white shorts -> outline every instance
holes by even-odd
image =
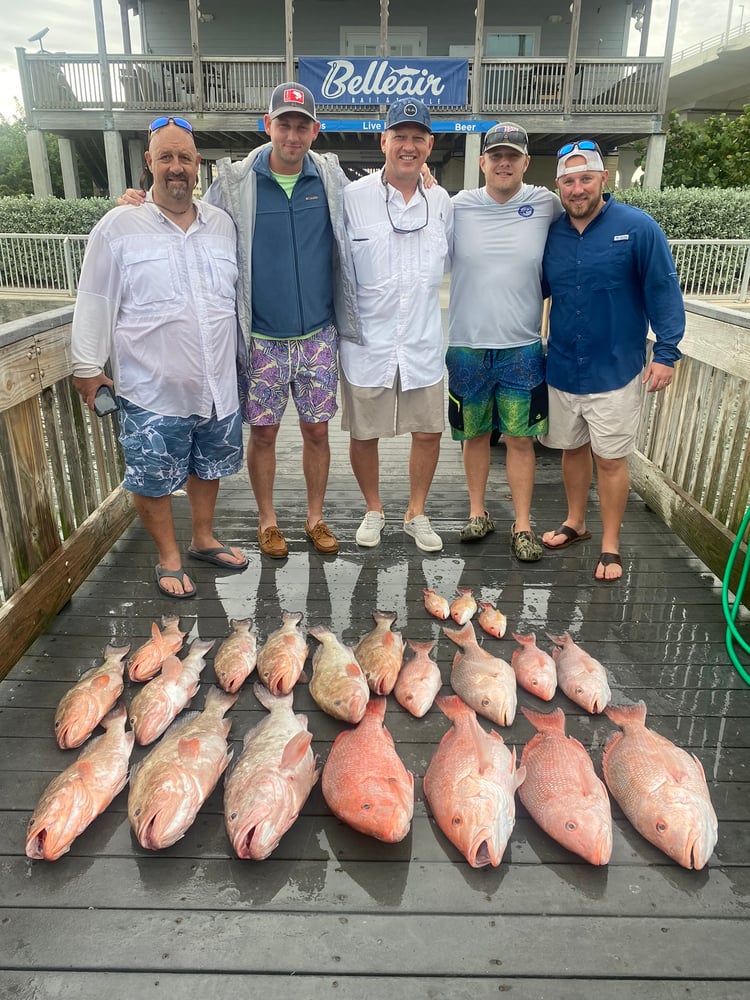
[[[565,392],[549,386],[549,433],[540,437],[541,443],[550,448],[573,450],[590,443],[593,452],[601,458],[616,459],[625,457],[633,451],[639,427],[643,393],[642,372],[620,389],[600,393],[579,395]]]
[[[342,369],[339,380],[342,405],[342,430],[350,432],[352,438],[359,440],[370,440],[376,438],[388,438],[407,433],[441,433],[444,428],[445,396],[443,380],[431,386],[409,390],[402,389],[398,371],[392,387],[361,387],[349,383]]]

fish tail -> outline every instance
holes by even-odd
[[[558,646],[563,646],[572,641],[571,636],[567,633],[563,633],[560,635],[554,635],[548,632],[545,632],[548,639]]]
[[[263,707],[270,711],[278,706],[282,706],[291,708],[293,703],[293,694],[277,695],[272,694],[266,686],[256,682],[253,687],[253,691],[257,699]]]
[[[565,736],[565,716],[563,710],[559,707],[548,713],[540,712],[529,709],[523,706],[520,706],[522,713],[538,732],[549,733],[559,733]]]
[[[230,627],[234,630],[249,631],[253,626],[253,618],[248,618],[246,619],[230,619]]]
[[[239,697],[239,693],[233,693],[224,692],[219,686],[212,686],[206,694],[204,710],[209,709],[215,710],[223,716],[235,703]]]
[[[468,622],[458,630],[445,628],[444,626],[442,630],[445,635],[455,643],[460,646],[466,645],[467,643],[476,642],[476,634],[471,622]]]
[[[376,623],[381,622],[388,622],[389,625],[393,624],[397,618],[397,612],[391,611],[375,610],[377,611],[372,612],[372,616]]]
[[[384,720],[386,712],[386,705],[387,699],[383,696],[371,696],[367,703],[365,714],[369,716],[373,716],[376,720]]]
[[[124,727],[128,712],[125,703],[119,700],[106,716],[101,720],[100,724],[105,730],[117,724],[122,723],[124,729]]]
[[[111,657],[115,658],[116,657],[123,660],[130,650],[131,646],[129,644],[118,646],[111,644],[107,644],[103,651],[103,658],[106,659]]]
[[[423,652],[429,655],[429,654],[436,644],[435,640],[425,641],[407,640],[407,645],[416,653]]]
[[[528,635],[524,635],[513,632],[511,632],[512,637],[522,646],[530,646],[536,644],[536,640],[535,633],[529,633]]]
[[[443,695],[439,696],[435,699],[435,703],[447,718],[453,722],[468,715],[475,715],[474,710],[463,701],[459,696],[455,695]]]
[[[473,595],[473,587],[457,587],[456,590],[457,593],[463,595]]]
[[[307,634],[315,638],[321,642],[326,638],[334,634],[326,625],[316,625],[307,629]]]
[[[162,625],[165,629],[171,625],[179,624],[179,616],[174,614],[163,614],[161,618]]]
[[[200,638],[196,638],[189,646],[189,651],[199,651],[204,654],[211,650],[216,641],[215,639],[209,640],[201,640]]]
[[[606,706],[603,711],[606,716],[615,724],[623,728],[628,725],[633,724],[645,725],[647,710],[646,702],[640,701],[631,705]]]
[[[284,610],[282,612],[282,621],[285,625],[288,623],[297,626],[302,621],[304,616],[302,612],[291,612]]]

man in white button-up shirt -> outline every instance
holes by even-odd
[[[353,257],[364,342],[339,342],[344,429],[350,431],[350,462],[366,503],[366,513],[356,535],[357,544],[367,547],[378,545],[385,520],[379,489],[378,439],[404,433],[412,434],[409,470],[410,492],[403,527],[422,551],[440,551],[442,543],[425,514],[425,502],[436,469],[444,420],[443,337],[439,297],[445,262],[452,240],[452,205],[446,192],[436,185],[426,190],[419,175],[434,143],[429,112],[421,101],[409,98],[391,103],[380,145],[386,157],[384,169],[352,183],[344,192],[345,223]]]
[[[248,564],[240,550],[221,544],[213,534],[213,517],[220,478],[238,472],[242,462],[242,435],[237,386],[236,241],[235,227],[226,212],[192,199],[200,161],[189,121],[161,116],[151,124],[146,162],[155,180],[145,208],[119,207],[107,214],[92,231],[82,270],[72,329],[73,384],[90,409],[101,386],[115,387],[119,404],[120,438],[125,460],[124,487],[132,492],[136,509],[157,546],[156,582],[160,592],[172,598],[194,597],[197,588],[183,569],[172,517],[171,494],[185,484],[192,514],[192,538],[188,553],[195,558],[229,570],[243,570]],[[113,380],[102,370],[109,359]]]

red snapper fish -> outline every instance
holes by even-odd
[[[378,695],[389,695],[394,688],[402,663],[404,643],[400,632],[391,630],[391,626],[396,620],[397,612],[375,611],[373,617],[376,623],[375,628],[361,638],[354,648],[354,654],[364,673],[371,691]]]
[[[356,724],[363,718],[370,695],[370,690],[363,671],[351,647],[340,642],[331,630],[325,626],[320,625],[309,628],[309,634],[318,640],[320,644],[313,655],[312,664],[313,672],[309,687],[311,696],[322,710],[340,720]]]
[[[262,685],[256,683],[253,689],[256,697],[269,713],[260,723],[246,732],[241,754],[225,779],[224,808],[226,829],[237,856],[244,859],[263,860],[275,850],[283,836],[294,823],[319,775],[316,758],[311,748],[312,735],[307,728],[307,716],[293,712],[293,694],[274,696]]]
[[[478,607],[476,599],[474,598],[472,588],[466,587],[457,587],[458,596],[454,599],[450,605],[450,617],[459,625],[465,625],[473,616],[476,612]]]
[[[84,743],[115,704],[123,691],[124,659],[130,649],[129,645],[119,647],[107,645],[103,651],[104,663],[84,673],[75,685],[62,696],[55,713],[54,728],[58,746],[62,749],[76,748]]]
[[[162,735],[179,713],[189,706],[192,699],[199,690],[201,673],[205,666],[205,657],[216,641],[195,639],[191,644],[189,652],[183,660],[172,654],[165,660],[160,674],[149,681],[133,698],[129,711],[130,722],[138,745],[149,745]]]
[[[161,619],[164,631],[160,631],[156,623],[152,623],[152,638],[138,648],[128,661],[128,675],[130,680],[140,682],[145,681],[156,675],[165,659],[171,654],[175,654],[181,649],[186,633],[179,631],[179,617],[175,615],[163,615]]]
[[[560,707],[548,714],[532,711],[522,707],[521,711],[537,731],[523,749],[521,763],[526,769],[526,779],[518,791],[521,801],[536,823],[559,844],[595,865],[608,864],[612,851],[612,819],[609,799],[605,785],[596,774],[589,755],[581,743],[565,733],[565,715]]]
[[[642,701],[630,706],[609,706],[604,711],[608,718],[623,730],[611,736],[604,748],[602,766],[606,784],[630,822],[641,835],[683,867],[699,870],[707,864],[718,840],[718,821],[712,805],[703,767],[697,757],[678,747],[669,740],[646,727],[646,705]]]
[[[249,618],[242,620],[230,620],[232,631],[228,637],[223,640],[214,657],[214,669],[219,685],[227,692],[236,693],[255,668],[257,657],[257,633],[253,628],[253,620]]]
[[[438,594],[432,589],[423,589],[425,607],[428,612],[435,617],[442,620],[447,620],[450,616],[450,606],[446,598]]]
[[[358,831],[388,843],[400,842],[408,834],[413,814],[414,798],[414,776],[404,766],[396,751],[393,739],[385,726],[386,697],[374,697],[369,700],[364,717],[356,728],[342,732],[335,739],[322,772],[322,791],[328,805],[337,817]]]
[[[590,713],[601,713],[611,700],[611,693],[605,669],[602,664],[577,645],[568,633],[557,636],[547,633],[548,638],[556,645],[552,655],[556,665],[558,685],[568,698]]]
[[[106,732],[92,741],[81,751],[76,761],[50,782],[40,798],[28,825],[25,854],[30,858],[54,861],[70,850],[72,843],[107,807],[127,783],[129,762],[134,743],[134,733],[124,731],[127,714],[125,705],[121,704],[105,716],[100,723]]]
[[[494,656],[479,646],[473,626],[470,622],[457,631],[443,628],[444,634],[460,647],[462,651],[455,654],[450,675],[450,684],[454,691],[477,712],[499,725],[511,725],[514,719],[517,705],[517,691],[515,674],[507,662]]]
[[[258,676],[274,696],[289,694],[301,675],[308,652],[308,645],[298,627],[303,618],[303,614],[282,611],[282,626],[272,633],[257,654],[257,666]]]
[[[502,638],[506,632],[507,624],[507,617],[491,603],[487,602],[478,602],[478,606],[480,613],[477,620],[481,628],[488,634],[498,638]]]
[[[546,651],[539,648],[536,644],[535,634],[523,635],[511,632],[513,638],[520,644],[521,648],[513,651],[511,658],[511,666],[515,673],[518,684],[527,691],[546,701],[550,701],[554,696],[557,686],[557,672],[554,659]]]
[[[424,774],[424,791],[430,809],[440,829],[473,867],[499,866],[515,823],[515,791],[525,779],[525,767],[516,768],[515,750],[509,751],[500,735],[494,731],[486,732],[478,723],[476,713],[456,695],[437,697],[436,704],[454,724],[443,737]]]
[[[429,655],[436,644],[435,641],[418,642],[413,640],[408,640],[407,645],[415,654],[412,658],[405,662],[400,671],[394,690],[394,695],[399,704],[417,718],[423,717],[431,707],[442,685],[442,678],[438,665]]]
[[[232,758],[233,752],[226,742],[232,723],[224,717],[239,695],[226,693],[213,686],[207,693],[203,712],[190,712],[173,725],[163,738],[132,771],[128,801],[128,814],[131,825],[141,846],[150,850],[159,850],[170,846],[182,837],[193,823],[200,808],[211,793]]]

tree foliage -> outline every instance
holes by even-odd
[[[699,187],[740,188],[750,185],[750,104],[744,106],[742,114],[733,118],[723,114],[712,116],[701,122],[681,122],[674,111],[671,116],[667,137],[662,183],[666,187]]]
[[[0,114],[0,196],[14,196],[34,193],[26,138],[27,126],[20,108],[11,119]],[[51,180],[54,195],[62,197],[64,193],[57,136],[45,133]],[[78,168],[82,196],[92,195],[93,185],[89,174],[82,165]]]

